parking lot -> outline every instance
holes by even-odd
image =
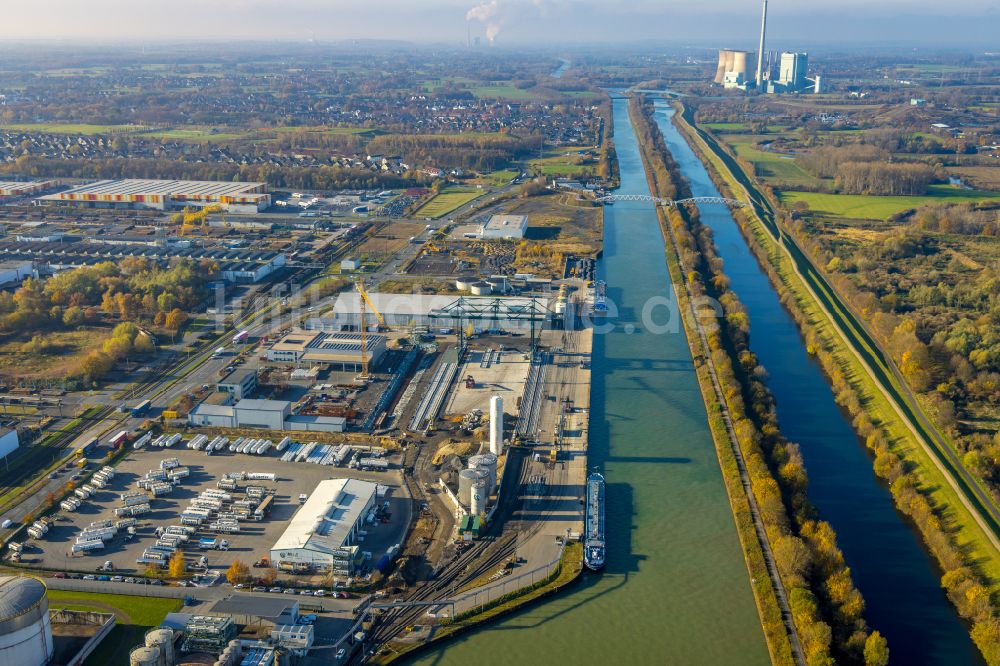
[[[196,563],[204,555],[210,568],[223,574],[235,558],[249,565],[269,555],[270,549],[298,508],[300,494],[309,495],[319,481],[332,478],[356,478],[383,484],[389,488],[386,498],[390,503],[391,518],[388,523],[378,523],[366,528],[365,542],[359,544],[362,550],[371,552],[373,564],[388,547],[402,540],[410,514],[410,500],[404,496],[398,471],[370,472],[306,463],[282,463],[272,456],[256,457],[221,452],[210,455],[176,446],[171,449],[143,449],[132,451],[116,468],[116,474],[107,486],[94,494],[72,513],[61,511],[47,534],[40,540],[32,540],[21,561],[35,566],[70,571],[93,571],[109,559],[121,573],[143,573],[145,565],[137,564],[136,559],[156,541],[156,528],[180,524],[179,515],[198,494],[207,489],[216,489],[216,483],[226,472],[275,472],[275,481],[241,481],[240,491],[250,484],[263,486],[274,491],[273,508],[263,521],[243,520],[237,534],[217,534],[207,529],[207,522],[189,539],[184,548],[186,563]],[[82,555],[71,555],[70,549],[80,531],[95,521],[115,518],[114,508],[119,507],[121,493],[138,491],[135,482],[149,470],[158,469],[160,460],[175,458],[191,471],[170,494],[150,500],[151,512],[139,516],[134,538],[128,538],[123,529],[103,549]],[[200,550],[198,538],[216,538],[229,540],[229,550]],[[232,496],[238,500],[244,495],[237,490]]]

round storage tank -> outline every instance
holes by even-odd
[[[132,650],[129,657],[130,666],[162,666],[161,653],[159,647],[151,647],[141,646]]]
[[[472,295],[487,295],[491,294],[493,290],[492,286],[485,282],[477,282],[470,285],[470,290]]]
[[[463,291],[469,290],[474,282],[473,278],[461,277],[456,279],[455,283],[456,289]]]
[[[469,506],[471,515],[479,515],[484,513],[489,495],[489,479],[484,475],[482,478],[473,480],[470,492],[470,501]]]
[[[50,661],[53,655],[53,643],[45,585],[37,579],[17,576],[0,576],[0,664],[15,664],[19,666],[42,666]]]
[[[466,507],[470,506],[473,485],[476,480],[486,480],[487,473],[480,469],[466,469],[459,472],[458,497],[459,501]]]
[[[156,647],[160,649],[163,663],[167,666],[171,666],[174,662],[174,633],[172,629],[162,627],[153,629],[146,633],[145,640],[146,647]]]
[[[469,458],[467,466],[471,469],[480,469],[486,471],[489,484],[487,494],[492,493],[497,484],[497,471],[498,461],[497,456],[491,453],[483,453]]]

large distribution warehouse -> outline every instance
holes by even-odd
[[[241,213],[257,213],[270,207],[272,201],[264,183],[164,180],[118,179],[100,181],[72,188],[66,191],[40,197],[39,202],[73,204],[96,208],[110,208],[172,210],[190,206],[199,208],[217,204],[227,211]]]
[[[373,510],[378,489],[375,483],[354,479],[333,479],[321,481],[308,499],[290,520],[287,528],[272,547],[270,554],[271,561],[280,569],[291,570],[331,571],[340,575],[351,575],[358,550],[355,542],[366,517]]]

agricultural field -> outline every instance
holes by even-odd
[[[818,187],[821,181],[804,170],[795,162],[794,156],[761,149],[755,145],[755,141],[760,141],[761,135],[740,135],[723,135],[722,140],[729,144],[738,156],[749,161],[754,165],[757,176],[772,185],[780,184],[793,187]]]
[[[885,220],[898,213],[924,205],[986,201],[1000,201],[1000,192],[972,190],[946,185],[932,185],[928,196],[889,196],[847,195],[788,191],[782,192],[779,196],[783,204],[792,207],[798,202],[803,202],[808,205],[808,210],[815,214],[860,219]]]
[[[117,625],[85,662],[85,666],[103,666],[127,663],[130,650],[141,643],[147,630],[160,624],[168,613],[180,610],[183,600],[157,597],[145,597],[48,589],[49,607],[75,610],[114,613],[117,617]]]
[[[591,152],[592,147],[586,146],[573,147],[569,146],[563,146],[546,152],[544,157],[531,160],[529,164],[532,169],[541,175],[553,176],[577,177],[590,172],[596,172],[599,166],[598,161]]]
[[[436,219],[446,215],[484,194],[482,190],[458,188],[446,188],[422,206],[414,213],[415,217]]]

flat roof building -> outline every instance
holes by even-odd
[[[525,215],[493,215],[488,221],[480,226],[479,236],[484,239],[520,239],[524,237],[528,224],[528,217]]]
[[[272,547],[270,554],[271,561],[281,570],[329,571],[342,575],[351,575],[359,549],[355,543],[359,531],[376,500],[377,484],[355,479],[333,479],[321,481],[311,495],[290,520],[288,526]]]
[[[252,395],[256,390],[258,385],[257,380],[257,371],[253,368],[244,366],[236,369],[220,380],[217,385],[217,391],[231,394],[234,400],[239,401]]]
[[[362,348],[360,332],[348,331],[331,332],[295,330],[276,341],[266,352],[266,358],[273,362],[285,362],[301,364],[321,364],[338,367],[344,369],[360,370],[362,362]],[[387,339],[384,335],[371,333],[366,335],[366,343],[369,365],[377,365],[386,350]]]
[[[546,320],[552,320],[556,314],[549,307],[550,299],[542,298],[495,296],[463,296],[408,294],[395,294],[376,292],[368,295],[389,327],[426,326],[433,329],[456,328],[459,324],[458,319],[441,316],[431,317],[432,313],[441,315],[461,301],[465,310],[477,309],[490,313],[495,310],[497,316],[474,321],[465,318],[463,325],[471,324],[478,329],[498,328],[509,331],[526,331],[532,326],[527,319],[504,315],[514,311],[543,313]],[[358,328],[360,321],[360,295],[354,291],[339,294],[330,317],[307,319],[303,327],[309,331],[339,332],[347,328]],[[544,322],[535,321],[535,329],[540,329]]]
[[[135,179],[116,179],[100,181],[72,188],[66,191],[39,197],[41,203],[75,204],[93,208],[113,208],[169,210],[191,206],[196,208],[217,205],[230,212],[255,213],[270,208],[271,200],[264,183]]]
[[[57,185],[57,181],[47,180],[43,181],[32,181],[22,182],[0,181],[0,200],[7,198],[33,195],[38,194]]]
[[[280,431],[285,429],[285,420],[291,415],[291,403],[287,401],[258,399],[243,399],[236,403],[233,408],[235,422],[237,427],[257,427]]]

